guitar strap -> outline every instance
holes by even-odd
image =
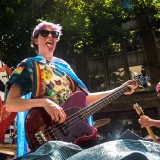
[[[27,64],[27,68],[32,82],[33,89],[32,96],[33,98],[40,97],[40,93],[42,85],[41,83],[42,81],[41,77],[41,73],[40,66],[38,62],[33,60],[28,60],[24,62]]]
[[[32,81],[33,85],[33,91],[32,96],[35,97],[40,97],[40,93],[42,85],[41,84],[42,81],[41,76],[41,72],[39,63],[35,61],[32,61],[33,65],[33,83]]]

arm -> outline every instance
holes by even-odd
[[[141,118],[138,120],[142,127],[150,127],[154,126],[160,128],[160,120],[151,119],[151,118],[147,116],[143,116],[143,118]]]
[[[111,90],[99,92],[92,93],[88,93],[88,96],[86,98],[86,102],[90,104],[90,103],[94,102],[94,101],[104,97],[105,96],[106,96],[112,93],[121,88],[129,82],[133,82],[133,80],[130,80],[126,82],[119,87],[116,88]],[[131,89],[123,94],[128,95],[129,95],[133,93],[134,92],[134,88],[135,89],[139,86],[135,85],[128,85],[128,89],[129,88]]]
[[[66,118],[66,116],[62,108],[58,105],[52,101],[46,98],[30,99],[22,99],[21,96],[21,92],[20,88],[16,84],[12,84],[12,85],[9,91],[6,102],[6,107],[7,111],[12,112],[20,112],[28,110],[34,107],[43,107],[50,116],[51,116],[52,120],[53,120],[60,123],[64,122]]]

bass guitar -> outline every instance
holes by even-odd
[[[80,91],[73,93],[73,95],[69,98],[65,104],[61,106],[64,110],[67,116],[67,118],[65,122],[61,124],[56,123],[52,120],[51,119],[50,115],[47,113],[43,107],[37,107],[30,109],[26,117],[25,124],[26,137],[30,148],[31,149],[33,149],[37,147],[46,141],[55,140],[59,140],[67,142],[71,142],[77,144],[81,142],[81,141],[90,140],[95,138],[97,133],[96,129],[90,126],[86,121],[87,118],[108,105],[108,104],[116,99],[122,95],[129,89],[127,84],[126,84],[115,91],[113,93],[98,100],[86,107],[85,108],[86,102],[86,97],[85,93]],[[133,77],[135,81],[134,81],[128,84],[137,84],[140,86],[146,86],[148,78],[141,75],[137,75]]]

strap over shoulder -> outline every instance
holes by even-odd
[[[37,97],[40,96],[41,84],[42,81],[41,76],[41,72],[40,67],[38,62],[31,58],[27,58],[25,62],[30,75],[31,81],[32,79],[33,90],[32,95],[33,97]]]

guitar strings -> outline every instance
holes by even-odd
[[[98,100],[92,104],[88,107],[86,107],[73,114],[69,117],[67,118],[66,122],[70,123],[68,124],[71,126],[68,126],[68,130],[69,129],[73,127],[77,124],[81,122],[79,121],[82,121],[82,119],[80,119],[79,115],[80,113],[83,114],[81,113],[85,114],[87,110],[88,111],[90,108],[91,113],[94,112],[95,108],[96,109],[94,105],[99,105],[100,109],[104,107],[100,107],[100,105],[104,103],[106,100],[104,99],[110,99],[111,101],[107,103],[107,104],[111,102],[113,99],[111,98],[114,98],[115,99],[126,91],[128,90],[127,83],[127,85],[124,86],[119,89],[120,90],[115,91],[115,93],[113,93],[99,100]],[[52,128],[54,133],[57,135],[60,133],[62,134],[59,128],[60,127],[64,127],[62,126],[66,127],[65,126],[64,124],[58,125],[60,124],[56,124],[49,127],[58,127],[56,128]],[[44,136],[50,135],[49,136],[49,137],[52,136],[48,133],[49,129],[45,129],[43,132]],[[85,119],[87,118],[86,116]],[[71,120],[71,123],[68,122],[70,122]],[[98,109],[99,111],[99,108]],[[75,125],[72,125],[73,124]]]
[[[80,122],[79,120],[83,121],[81,120],[83,119],[79,119],[79,117],[78,113],[86,113],[86,110],[88,110],[88,107],[86,107],[82,109],[77,112],[69,117],[68,118],[67,120],[68,122],[71,121],[70,126],[68,126],[68,130],[69,129],[73,127],[78,123]],[[121,95],[118,93],[122,93],[123,94],[126,90],[127,88],[128,90],[128,87],[126,88],[127,85],[125,85],[125,86],[121,88],[117,91],[114,91],[117,93],[113,93],[108,96],[107,96],[104,98],[102,98],[103,101],[102,101],[99,103],[99,102],[101,99],[99,100],[93,104],[90,105],[90,110],[91,108],[94,112],[95,107],[93,106],[96,104],[100,105],[100,104],[105,102],[102,102],[107,100],[104,100],[106,98],[111,98],[111,102],[112,101],[112,97],[113,95],[115,99],[116,97],[114,96],[118,96],[117,97]],[[54,133],[57,134],[60,132],[62,134],[60,130],[58,129],[60,128],[53,128]],[[61,127],[65,124],[58,125],[60,124],[56,124],[51,126],[52,127]],[[50,138],[50,134],[48,132],[49,130],[50,129],[47,129],[43,131],[43,133],[47,132],[48,133],[46,134],[44,135],[48,135],[47,134],[49,135]],[[71,126],[74,122],[75,124],[72,126]],[[73,121],[74,118],[75,118],[77,119]],[[124,92],[119,92],[122,91]],[[72,118],[73,116],[73,120]]]
[[[78,119],[75,120],[74,122],[72,119],[69,119],[72,120],[72,122],[68,128],[71,128],[76,125],[76,124],[79,123],[79,116]],[[84,110],[80,110],[78,113],[81,112],[83,113],[85,110],[89,108],[84,108]],[[56,130],[59,131],[57,132],[57,135],[60,131],[57,128],[56,129],[54,128],[55,133],[56,132]],[[95,107],[94,106],[91,106],[92,107],[91,109],[93,108],[93,112]],[[111,95],[116,95],[118,92]],[[72,123],[75,123],[73,126],[71,126]],[[71,116],[68,119],[72,117],[73,115]],[[77,123],[75,123],[76,121],[78,121]],[[123,90],[123,88],[120,89]],[[77,117],[74,117],[74,118],[77,118]],[[100,102],[98,101],[98,103]],[[120,90],[117,90],[120,91]],[[108,98],[108,95],[107,98]],[[125,86],[124,87],[125,88]],[[78,116],[76,115],[76,116]],[[112,97],[111,98],[112,98]],[[102,102],[101,102],[102,103]],[[94,108],[93,107],[94,107]],[[77,113],[76,113],[77,114]],[[75,115],[75,114],[74,115]],[[81,119],[80,119],[81,120]],[[50,134],[49,135],[50,135]]]
[[[82,119],[79,118],[79,116],[77,115],[74,118],[77,118],[73,121],[73,119],[70,119],[70,120],[72,120],[72,122],[69,124],[68,129],[73,128],[76,125],[81,122],[80,121],[82,121]],[[58,128],[55,128],[53,130],[55,135],[56,134],[58,137],[59,133],[62,134],[61,131]],[[85,110],[87,109],[87,107],[84,110],[79,110],[82,111],[82,113],[85,113]],[[50,138],[51,135],[49,133],[44,134],[46,135],[48,134]],[[91,106],[92,108],[91,109],[94,111],[94,108],[93,108],[94,106]],[[103,101],[100,103],[99,104],[103,103]],[[118,94],[116,93],[115,95]],[[68,118],[69,119],[70,117]],[[78,114],[76,113],[76,114]],[[72,124],[74,124],[72,125]],[[78,116],[78,117],[77,116]],[[63,125],[63,124],[62,124]],[[44,133],[44,132],[43,132]],[[51,139],[52,140],[52,139]]]

